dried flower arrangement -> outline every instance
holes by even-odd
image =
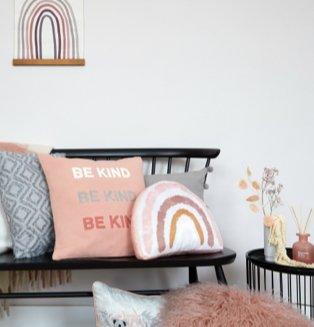
[[[280,195],[283,185],[281,184],[276,184],[275,178],[277,177],[279,173],[278,169],[274,168],[264,168],[261,184],[253,178],[252,172],[250,168],[247,168],[247,175],[246,179],[240,179],[238,183],[238,188],[245,190],[249,188],[252,189],[253,193],[245,199],[249,204],[249,208],[255,213],[262,211],[264,216],[264,224],[267,226],[271,226],[273,222],[273,212],[278,206],[282,204],[281,200]]]

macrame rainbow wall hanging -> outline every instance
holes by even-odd
[[[84,65],[85,61],[83,58],[83,0],[15,0],[15,58],[12,63],[15,65]]]

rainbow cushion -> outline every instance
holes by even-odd
[[[177,254],[194,253],[207,253],[218,252],[223,249],[223,242],[218,228],[208,207],[201,199],[180,183],[167,181],[162,181],[152,185],[144,190],[137,198],[133,208],[131,228],[132,239],[135,253],[138,259],[152,259],[158,257]]]

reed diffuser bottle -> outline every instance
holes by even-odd
[[[295,242],[292,247],[292,259],[297,261],[302,262],[309,264],[314,262],[314,248],[313,244],[309,242],[308,238],[309,238],[310,234],[306,232],[307,227],[311,216],[312,214],[312,208],[310,211],[307,218],[304,228],[301,228],[301,222],[298,218],[292,206],[291,210],[296,224],[299,232],[295,234],[298,236],[298,241]]]

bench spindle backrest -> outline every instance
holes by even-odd
[[[141,148],[119,149],[113,149],[109,148],[103,149],[90,149],[86,148],[80,149],[66,149],[62,148],[58,149],[56,148],[50,153],[62,153],[68,158],[79,158],[97,160],[115,160],[123,158],[138,156],[142,157],[143,161],[149,160],[151,165],[150,174],[156,174],[157,168],[157,164],[166,160],[167,172],[169,175],[172,171],[174,159],[178,159],[183,160],[184,172],[188,172],[191,165],[191,159],[205,159],[205,164],[202,166],[209,167],[211,159],[215,158],[219,155],[220,151],[219,149],[211,148]]]

